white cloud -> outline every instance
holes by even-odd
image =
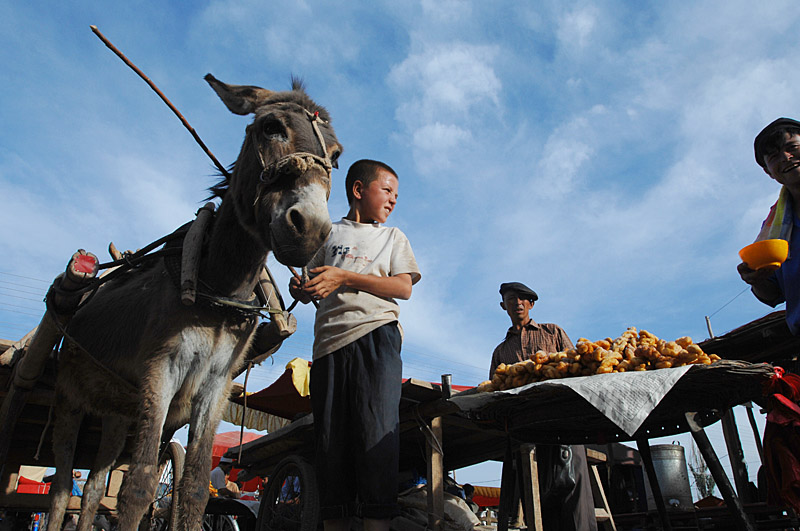
[[[573,53],[578,52],[591,45],[591,38],[597,24],[598,14],[598,9],[593,6],[583,6],[575,9],[562,15],[557,22],[558,26],[556,32],[559,43],[568,53]]]
[[[408,57],[390,71],[388,82],[402,102],[397,113],[398,120],[412,128],[435,121],[450,122],[466,122],[472,112],[488,106],[495,111],[499,105],[500,81],[495,74],[491,65],[497,53],[497,48],[489,46],[476,46],[458,42],[441,45],[433,45]]]
[[[471,143],[472,139],[470,131],[461,128],[455,125],[437,123],[427,124],[413,132],[412,142],[415,160],[425,160],[426,173],[433,174],[439,171],[457,166],[460,162],[457,158],[459,148],[463,148],[465,143]]]
[[[469,19],[472,15],[472,4],[467,0],[421,0],[421,4],[425,18],[434,18],[438,22],[443,22],[449,25],[456,19]]]

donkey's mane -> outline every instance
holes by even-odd
[[[293,76],[291,78],[291,91],[276,92],[271,96],[265,100],[262,106],[266,106],[281,103],[294,103],[302,107],[312,113],[319,113],[320,118],[326,122],[330,122],[330,117],[328,111],[322,106],[316,104],[306,92],[303,79]],[[233,175],[235,169],[235,161],[227,168],[228,176],[220,171],[215,171],[214,176],[220,179],[217,183],[208,188],[210,195],[203,200],[206,201],[218,198],[222,199],[225,195],[229,187],[229,175]]]

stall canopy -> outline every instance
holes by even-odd
[[[296,357],[288,363],[284,372],[277,380],[263,390],[247,395],[247,408],[253,408],[263,412],[290,420],[299,414],[311,412],[311,407],[309,387],[310,371],[311,362]],[[244,404],[244,396],[232,400],[239,404]]]

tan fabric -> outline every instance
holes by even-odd
[[[322,265],[328,265],[362,274],[385,277],[408,273],[412,278],[412,284],[417,282],[421,277],[410,243],[402,231],[394,227],[385,227],[379,224],[365,224],[343,219],[334,223],[327,241],[308,265],[309,270]],[[350,343],[385,324],[399,320],[399,307],[394,299],[379,297],[370,293],[343,287],[321,300],[316,314],[313,359],[318,359]]]
[[[281,417],[267,413],[248,407],[244,416],[244,426],[247,428],[262,431],[272,432],[288,425],[291,421]],[[238,426],[242,426],[242,416],[244,409],[242,405],[228,401],[223,413],[222,420],[226,421]]]
[[[494,349],[489,374],[490,379],[493,375],[496,368],[500,363],[512,364],[527,359],[539,349],[549,353],[562,351],[573,348],[573,344],[564,330],[557,325],[550,323],[539,324],[532,320],[520,332],[510,327],[504,340]]]

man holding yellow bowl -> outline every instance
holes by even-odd
[[[737,268],[742,279],[751,286],[753,294],[761,301],[773,307],[786,301],[786,322],[793,334],[800,335],[800,218],[800,122],[789,118],[780,118],[767,125],[756,137],[754,143],[756,161],[771,178],[783,185],[779,197],[762,226],[754,247],[776,247],[769,242],[758,243],[767,240],[786,240],[789,244],[788,258],[781,256],[765,259],[763,267],[757,263],[758,259],[747,254],[762,250],[744,248],[741,253],[744,260]]]

